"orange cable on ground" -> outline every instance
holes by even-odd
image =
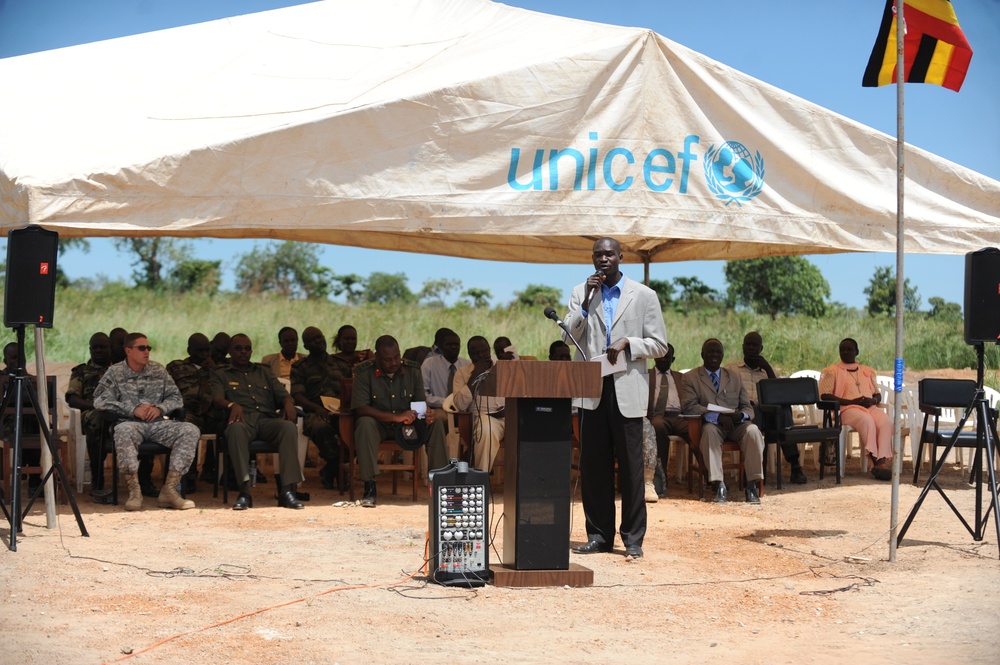
[[[311,599],[339,591],[375,588],[399,584],[411,579],[421,570],[417,570],[396,582],[338,587],[333,588],[314,594],[297,599],[255,610],[233,617],[196,629],[172,635],[160,641],[140,650],[131,653],[112,661],[107,661],[104,665],[121,662],[143,653],[148,652],[162,645],[185,636],[196,634],[217,627],[268,611],[292,605]]]

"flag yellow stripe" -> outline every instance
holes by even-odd
[[[894,75],[897,58],[897,22],[895,16],[892,21],[880,70],[878,76],[878,86],[893,84],[895,83]]]
[[[943,85],[951,59],[954,48],[953,45],[938,41],[929,65],[927,71],[924,82],[932,84]]]
[[[948,23],[952,25],[958,25],[958,19],[951,2],[944,0],[905,0],[905,6],[911,7],[940,20]],[[905,16],[905,7],[904,9],[904,18]]]

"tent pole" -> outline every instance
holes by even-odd
[[[904,126],[904,39],[905,33],[904,0],[895,0],[897,20],[896,25],[897,54],[896,71],[897,110],[897,220],[896,267],[895,348],[893,416],[893,451],[891,505],[891,518],[889,540],[889,562],[896,562],[896,537],[898,526],[899,489],[901,468],[901,426],[902,404],[901,395],[903,376],[903,351],[904,293],[904,233],[905,229],[904,214],[905,149]]]

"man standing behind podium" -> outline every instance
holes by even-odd
[[[612,364],[624,353],[626,369],[603,377],[601,398],[581,398],[581,456],[582,494],[588,541],[572,551],[582,554],[612,551],[614,543],[615,503],[614,467],[617,458],[622,499],[621,536],[629,558],[640,558],[647,520],[644,494],[642,425],[648,406],[647,358],[660,357],[667,352],[666,331],[657,295],[651,289],[626,277],[619,269],[622,254],[620,244],[612,238],[600,238],[593,246],[592,261],[597,272],[573,289],[565,324],[592,360],[605,353]]]

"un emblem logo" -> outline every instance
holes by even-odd
[[[738,206],[758,195],[763,190],[765,169],[763,159],[758,151],[754,158],[743,144],[733,141],[726,141],[717,147],[713,144],[706,153],[704,160],[704,167],[707,181],[710,189],[718,198],[725,201],[727,206],[732,202],[736,202]]]

